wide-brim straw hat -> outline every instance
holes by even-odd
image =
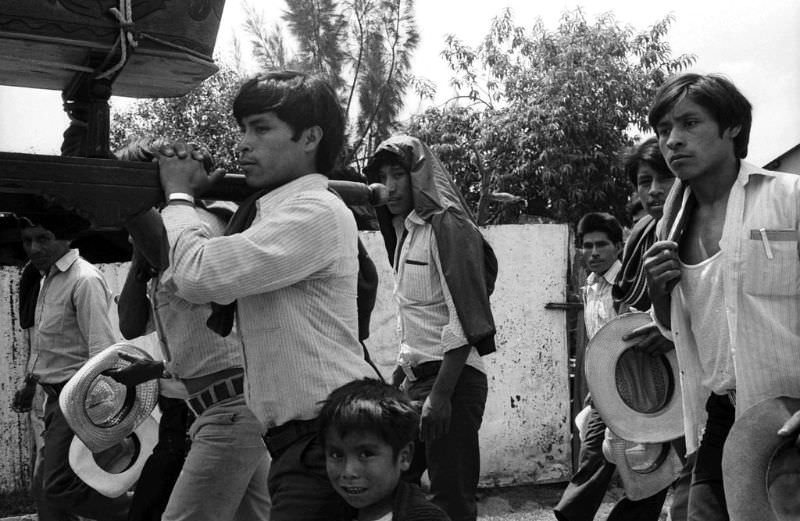
[[[728,511],[731,521],[800,521],[800,449],[793,445],[797,439],[797,433],[791,436],[780,436],[777,432],[790,417],[800,409],[800,398],[777,397],[762,401],[744,411],[735,421],[725,442],[722,464],[724,487]]]
[[[109,347],[87,361],[66,384],[59,396],[59,403],[66,420],[79,439],[93,452],[97,453],[110,448],[123,440],[133,432],[139,424],[149,417],[157,402],[158,394],[158,380],[152,380],[138,385],[133,390],[107,376],[100,375],[104,370],[126,366],[130,363],[117,356],[121,353],[150,358],[146,352],[130,343],[120,342]]]
[[[636,443],[620,438],[607,428],[602,446],[603,454],[608,461],[615,464],[627,498],[636,501],[647,498],[663,490],[669,486],[678,478],[683,467],[683,463],[671,443],[667,442],[655,443]]]
[[[633,350],[634,340],[623,341],[622,337],[637,328],[653,321],[648,313],[626,313],[614,318],[601,328],[589,342],[586,349],[584,370],[593,405],[607,426],[618,436],[626,440],[639,443],[656,443],[669,441],[684,436],[682,408],[677,358],[674,349],[665,354],[655,356]]]
[[[138,480],[146,461],[151,454],[158,441],[158,423],[153,416],[149,416],[128,436],[125,444],[118,444],[100,454],[94,454],[77,436],[73,436],[68,455],[69,464],[77,476],[85,483],[101,494],[110,498],[118,497],[126,493]]]

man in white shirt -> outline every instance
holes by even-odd
[[[30,260],[23,272],[20,283],[20,325],[30,329],[32,351],[27,382],[38,382],[46,395],[44,414],[45,428],[39,462],[33,480],[32,491],[37,503],[38,518],[44,521],[60,521],[78,516],[121,521],[127,519],[130,498],[125,495],[115,498],[105,497],[87,485],[74,473],[68,462],[68,451],[74,435],[59,406],[58,397],[64,385],[89,359],[117,341],[109,316],[111,293],[101,271],[80,256],[77,249],[70,249],[71,242],[89,223],[70,213],[51,208],[38,213],[27,212],[19,217],[23,247]],[[15,395],[14,409],[22,412],[30,409],[31,389],[29,384]]]
[[[649,292],[657,322],[674,340],[681,372],[687,452],[697,452],[689,500],[689,519],[728,520],[721,468],[722,450],[733,420],[750,406],[773,396],[800,397],[800,261],[798,257],[798,225],[800,221],[800,176],[767,171],[743,161],[746,156],[752,117],[750,104],[729,80],[719,75],[685,74],[668,79],[658,92],[648,118],[657,133],[660,150],[678,179],[668,198],[657,230],[659,239],[644,256]]]
[[[623,249],[622,228],[614,217],[606,213],[590,213],[583,216],[577,226],[578,243],[587,269],[590,273],[582,290],[582,296],[587,337],[591,339],[601,328],[619,313],[612,292],[622,267],[619,256]],[[603,499],[616,467],[605,459],[602,449],[606,426],[599,414],[591,405],[591,397],[587,397],[590,408],[588,416],[586,432],[581,444],[578,468],[553,511],[559,521],[592,521]],[[666,494],[666,490],[636,502],[624,497],[619,500],[609,515],[610,520],[621,521],[658,520]],[[641,341],[651,343],[645,336]]]
[[[333,519],[349,515],[353,510],[331,487],[325,471],[325,456],[316,437],[315,420],[322,401],[335,389],[348,382],[376,374],[364,358],[358,339],[357,296],[357,232],[354,218],[343,202],[327,189],[327,178],[341,152],[344,138],[344,117],[335,93],[325,80],[294,71],[259,74],[242,85],[233,103],[233,113],[243,133],[237,152],[249,186],[258,191],[242,203],[222,237],[209,237],[194,205],[194,198],[224,174],[220,172],[207,173],[202,163],[184,154],[161,155],[159,162],[162,187],[168,203],[161,213],[169,240],[172,280],[181,298],[196,304],[216,302],[208,326],[223,335],[230,333],[234,314],[243,345],[246,401],[266,431],[265,440],[273,459],[269,476],[272,521]]]
[[[494,254],[475,224],[457,188],[437,158],[427,146],[412,136],[397,135],[380,144],[365,170],[371,181],[380,180],[386,185],[389,196],[386,208],[377,212],[388,254],[396,272],[394,297],[398,307],[398,329],[400,333],[398,363],[406,379],[402,386],[412,399],[421,403],[420,437],[408,475],[409,481],[417,481],[427,467],[431,484],[432,502],[444,510],[453,521],[475,521],[477,514],[475,495],[480,472],[479,434],[488,390],[486,371],[482,356],[494,351],[494,326],[489,301],[497,270]]]

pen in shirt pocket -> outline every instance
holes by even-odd
[[[765,256],[770,260],[774,259],[774,255],[772,243],[779,242],[793,242],[798,243],[798,231],[791,229],[768,229],[763,227],[758,229],[750,229],[750,240],[760,240],[763,246]],[[798,244],[798,255],[800,255],[800,244]]]

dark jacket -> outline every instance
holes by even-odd
[[[418,486],[405,482],[401,481],[395,492],[393,507],[393,521],[450,521],[450,517],[442,510],[428,500],[423,492]]]
[[[420,218],[431,224],[436,240],[446,282],[452,296],[457,313],[468,342],[475,346],[480,355],[490,354],[496,350],[494,338],[496,330],[488,296],[493,292],[498,269],[497,260],[491,247],[481,234],[462,196],[439,160],[426,145],[419,140],[410,136],[400,135],[388,139],[380,144],[365,170],[370,183],[379,181],[377,169],[388,155],[398,159],[410,174],[415,211]],[[397,238],[392,222],[392,216],[385,207],[378,207],[376,211],[390,263],[393,261]]]

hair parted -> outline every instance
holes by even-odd
[[[671,77],[659,88],[648,116],[648,122],[655,130],[658,123],[680,100],[687,98],[708,110],[720,128],[720,135],[727,129],[739,126],[740,130],[734,140],[734,151],[737,158],[742,159],[747,156],[749,139],[752,121],[752,107],[750,103],[731,81],[719,74],[702,75],[694,73],[686,73]]]
[[[354,432],[369,432],[378,436],[392,447],[395,456],[406,446],[416,438],[419,421],[419,415],[406,395],[398,389],[377,379],[365,378],[351,382],[334,390],[324,402],[318,420],[319,437],[324,447],[327,434],[332,430],[342,437]]]
[[[335,92],[328,82],[321,77],[295,71],[273,71],[259,74],[243,83],[233,102],[233,113],[237,122],[241,125],[244,118],[253,115],[273,111],[279,119],[287,123],[294,132],[292,139],[297,140],[305,129],[315,126],[322,128],[323,136],[316,152],[316,168],[321,173],[327,175],[332,171],[341,155],[344,143],[345,120],[342,108]]]
[[[616,244],[622,242],[622,227],[616,218],[608,213],[600,212],[586,213],[579,221],[577,227],[577,239],[579,243],[582,243],[584,235],[593,232],[604,232],[612,243]]]

